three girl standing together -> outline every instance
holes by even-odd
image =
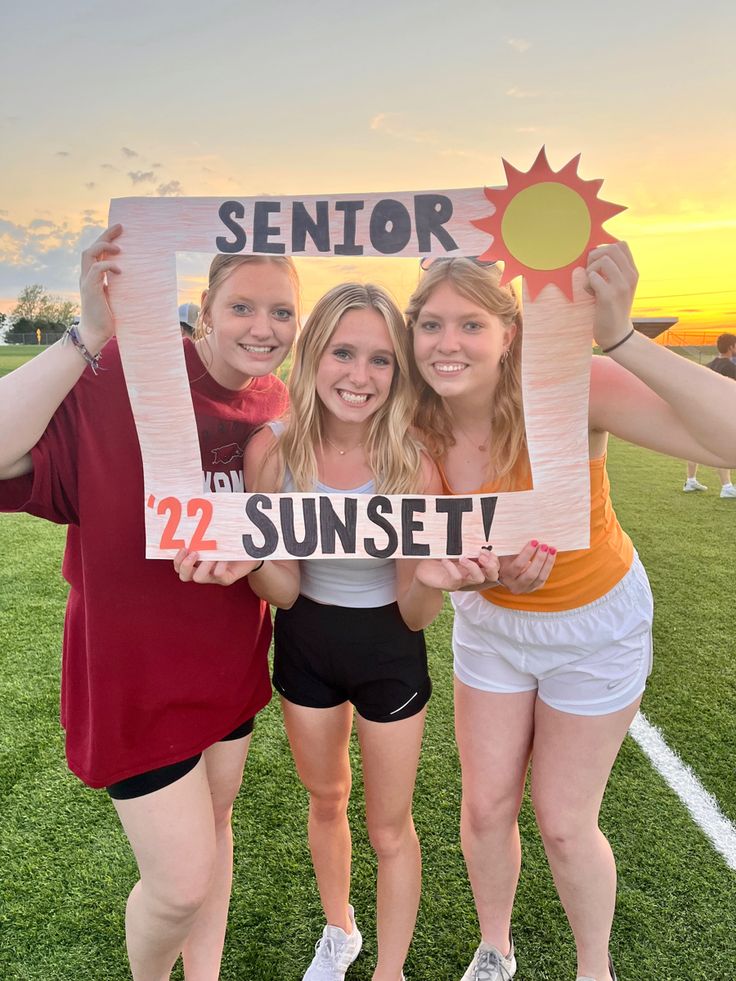
[[[592,550],[558,557],[536,543],[500,564],[487,553],[459,561],[356,566],[319,560],[302,566],[301,598],[298,570],[288,563],[240,564],[237,571],[179,556],[181,578],[228,582],[246,574],[233,588],[198,591],[198,617],[169,617],[192,596],[169,572],[171,601],[149,610],[156,643],[145,642],[134,618],[146,590],[163,589],[143,556],[139,456],[116,353],[105,349],[105,376],[93,377],[70,345],[55,347],[26,366],[22,381],[0,383],[0,411],[18,432],[0,460],[0,505],[71,523],[65,572],[73,583],[65,639],[64,705],[70,764],[90,784],[114,786],[134,778],[131,797],[115,802],[142,872],[127,907],[128,948],[136,981],[163,980],[182,949],[187,979],[217,978],[229,892],[231,861],[230,809],[242,775],[251,718],[269,697],[263,683],[268,626],[262,598],[291,610],[277,615],[275,676],[299,773],[310,793],[310,843],[328,925],[306,978],[341,978],[361,945],[348,899],[350,846],[345,814],[349,780],[347,742],[354,703],[365,766],[369,833],[379,858],[377,979],[399,979],[413,928],[419,893],[419,853],[411,819],[411,795],[429,686],[420,629],[438,612],[442,589],[456,589],[457,727],[463,770],[463,843],[483,936],[465,979],[503,981],[516,971],[509,919],[519,867],[518,810],[530,755],[535,806],[553,873],[576,938],[579,978],[612,978],[607,952],[616,883],[610,850],[597,828],[597,813],[610,768],[639,700],[649,664],[650,595],[632,551],[611,510],[603,459],[607,430],[667,453],[730,467],[736,436],[721,406],[736,401],[726,382],[628,332],[636,272],[624,246],[592,252],[588,275],[596,298],[596,339],[620,365],[596,358],[591,387]],[[202,312],[205,335],[186,353],[201,438],[207,411],[228,427],[246,415],[246,488],[410,491],[428,493],[519,488],[529,479],[517,391],[521,320],[511,291],[499,288],[497,274],[466,259],[435,262],[409,303],[409,325],[422,386],[416,433],[430,449],[440,475],[409,431],[408,335],[381,292],[341,287],[323,300],[299,339],[293,376],[294,409],[285,426],[254,431],[278,415],[284,395],[270,373],[286,353],[294,335],[297,304],[292,268],[286,259],[218,257]],[[102,273],[115,274],[113,229],[84,256],[82,342],[93,355],[112,332]],[[133,466],[137,483],[128,519],[105,533],[124,555],[111,576],[95,555],[94,497]],[[127,720],[126,738],[92,777],[75,762],[73,734],[99,712],[101,706]],[[97,586],[129,593],[116,638],[83,630],[101,616],[86,575],[75,576],[75,567],[95,572]],[[114,642],[120,687],[68,685],[72,663],[81,679],[97,677]],[[161,676],[175,675],[181,697],[162,707]],[[117,440],[100,467],[89,464],[113,432]],[[353,636],[365,633],[369,649],[353,657]],[[219,646],[206,637],[217,621]],[[565,791],[557,783],[564,759]]]

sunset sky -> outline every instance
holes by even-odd
[[[2,12],[0,240],[0,310],[9,311],[23,286],[39,282],[52,293],[75,296],[79,251],[104,228],[110,198],[134,195],[240,196],[455,188],[505,184],[501,157],[526,170],[543,143],[555,170],[581,151],[580,176],[605,179],[600,196],[629,208],[606,225],[612,233],[630,242],[641,271],[636,313],[679,316],[681,329],[736,329],[736,71],[733,52],[736,20],[733,3],[624,0],[606,5],[572,2],[469,0],[372,0],[371,4],[294,0],[258,4],[247,0],[98,2],[31,0]],[[354,275],[384,280],[402,301],[416,279],[416,264],[404,259],[349,265],[319,258],[308,265],[305,306],[328,282]],[[189,258],[181,264],[181,299],[197,299],[200,264]]]

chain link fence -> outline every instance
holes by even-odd
[[[65,332],[62,328],[58,330],[42,330],[18,334],[8,334],[0,340],[0,344],[9,345],[35,345],[44,346],[52,344],[59,340]]]

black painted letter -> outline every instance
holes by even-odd
[[[438,498],[436,502],[436,512],[448,514],[447,525],[446,550],[449,555],[462,555],[462,529],[463,513],[473,512],[473,502],[471,498]]]
[[[319,252],[330,252],[328,201],[316,201],[316,219],[311,216],[302,201],[294,201],[292,211],[292,253],[304,252],[306,248],[306,236],[309,235]]]
[[[222,204],[218,212],[220,219],[235,235],[235,241],[231,242],[222,236],[217,236],[215,245],[220,253],[240,253],[245,247],[247,239],[245,230],[232,219],[235,218],[243,218],[245,214],[245,209],[242,203],[238,201],[227,201]]]
[[[249,557],[259,559],[266,558],[276,550],[279,540],[277,528],[269,517],[262,513],[261,509],[271,509],[272,505],[271,499],[267,495],[261,494],[252,494],[247,497],[245,506],[246,516],[256,526],[263,536],[265,543],[261,546],[255,546],[252,535],[242,535],[243,547]]]
[[[335,211],[341,211],[345,213],[343,236],[343,244],[335,244],[334,255],[363,255],[363,245],[357,245],[355,240],[356,232],[356,218],[357,212],[364,209],[364,201],[356,200],[352,201],[338,201],[335,205]]]
[[[411,217],[403,204],[393,199],[383,199],[377,203],[372,212],[370,220],[370,240],[375,249],[383,254],[395,254],[403,250],[409,242],[411,235]]]
[[[253,252],[258,253],[282,254],[286,252],[284,243],[269,242],[269,236],[280,234],[280,229],[268,224],[270,214],[281,212],[281,204],[277,201],[256,201],[254,208],[253,233]]]
[[[497,496],[489,497],[481,497],[481,507],[485,538],[489,541],[491,528],[493,521],[497,500]]]
[[[453,216],[453,207],[451,199],[443,195],[429,194],[417,194],[415,198],[415,217],[417,233],[418,250],[423,253],[431,251],[431,235],[435,236],[447,251],[457,250],[458,246],[450,234],[442,226]]]
[[[377,545],[374,538],[364,539],[364,547],[368,555],[377,558],[387,558],[395,554],[398,543],[398,536],[396,531],[389,521],[383,517],[383,513],[392,514],[392,504],[386,496],[372,496],[368,503],[366,512],[368,519],[379,527],[387,534],[387,546],[381,550]]]
[[[424,522],[414,520],[414,512],[426,512],[426,500],[421,498],[404,498],[401,503],[402,507],[402,556],[424,556],[429,555],[430,549],[428,545],[415,543],[413,537],[414,531],[424,531]]]
[[[336,550],[336,536],[340,538],[343,553],[354,554],[356,549],[357,504],[356,498],[344,497],[344,507],[345,521],[341,521],[329,498],[323,495],[320,499],[320,512],[319,517],[322,552],[327,555],[334,555]]]
[[[280,499],[280,509],[282,532],[284,545],[291,556],[301,558],[311,555],[316,549],[318,542],[316,508],[316,503],[314,499],[302,498],[302,504],[304,520],[304,538],[300,543],[296,538],[294,515],[294,499],[285,497]]]

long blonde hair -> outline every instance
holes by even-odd
[[[208,319],[214,298],[218,290],[235,269],[242,265],[271,263],[283,267],[291,280],[295,295],[297,306],[297,321],[298,319],[299,289],[299,280],[296,267],[291,257],[283,256],[273,256],[257,254],[238,254],[234,255],[218,254],[212,259],[209,270],[207,291],[203,296],[200,310],[192,336],[195,341],[205,339],[208,333]]]
[[[492,435],[489,457],[488,474],[503,490],[510,487],[515,476],[530,472],[524,420],[521,380],[522,316],[518,300],[512,286],[499,286],[500,272],[496,266],[483,266],[471,259],[460,257],[435,261],[424,274],[409,300],[406,312],[408,330],[412,336],[421,310],[426,304],[435,288],[447,281],[463,296],[499,318],[503,326],[517,328],[506,357],[500,368],[500,377],[493,396],[490,420]],[[412,358],[412,380],[416,388],[417,402],[414,423],[424,444],[435,459],[441,459],[456,442],[451,417],[442,399],[421,376]]]
[[[319,363],[342,316],[350,310],[373,309],[385,320],[393,344],[396,361],[388,398],[371,418],[365,447],[369,465],[374,475],[377,492],[397,494],[417,492],[421,468],[421,448],[410,432],[413,410],[413,389],[410,379],[412,356],[410,339],[400,310],[385,290],[374,284],[345,283],[333,288],[319,299],[298,337],[289,379],[290,408],[285,430],[278,443],[283,467],[290,469],[297,491],[311,492],[317,479],[316,447],[322,445],[324,437],[324,408],[316,393],[316,379]]]

